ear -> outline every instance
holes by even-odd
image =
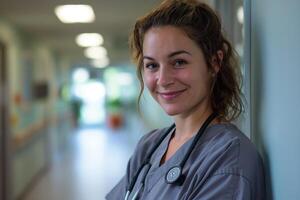
[[[217,74],[219,71],[222,65],[223,57],[224,55],[222,50],[218,50],[216,55],[213,56],[212,59],[211,63],[212,67],[212,72],[213,74]]]

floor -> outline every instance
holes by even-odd
[[[54,161],[52,166],[46,175],[42,177],[23,200],[100,200],[104,199],[106,194],[118,181],[125,173],[127,162],[134,149],[137,142],[141,135],[142,127],[138,127],[133,124],[139,124],[136,122],[125,125],[126,127],[119,130],[111,130],[104,126],[87,126],[79,128],[71,137],[69,144],[66,149],[59,158]]]

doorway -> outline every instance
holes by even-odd
[[[8,102],[8,78],[6,62],[6,48],[4,44],[0,41],[0,199],[8,200],[9,199],[8,194],[9,194],[8,189],[8,173],[8,137],[9,127],[8,114],[9,112],[8,107],[9,109]]]

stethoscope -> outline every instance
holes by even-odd
[[[187,152],[182,160],[179,165],[171,167],[168,171],[165,176],[165,180],[167,184],[182,185],[184,181],[185,177],[183,173],[182,174],[182,170],[186,162],[198,141],[203,134],[207,127],[211,122],[217,115],[216,113],[212,113],[206,120],[200,128],[192,142],[192,143]],[[175,127],[175,123],[173,125],[169,127],[163,135],[162,137],[151,150],[150,152],[144,161],[138,169],[135,175],[134,175],[127,188],[127,191],[125,196],[125,200],[128,200],[134,186],[143,168],[144,169],[145,168],[143,175],[141,179],[141,183],[134,195],[133,194],[132,200],[135,200],[142,189],[143,188],[146,177],[151,167],[151,165],[150,160],[153,154],[167,136]]]

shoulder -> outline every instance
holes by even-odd
[[[214,179],[224,177],[236,177],[236,180],[242,180],[244,182],[249,184],[249,190],[254,194],[263,193],[264,187],[264,174],[263,163],[260,155],[255,146],[246,135],[245,135],[234,125],[229,123],[227,124],[222,124],[209,127],[204,138],[204,141],[202,145],[203,158],[205,165],[201,166],[205,168],[204,172],[199,170],[197,174],[204,178],[213,180]],[[235,182],[237,188],[243,184]]]
[[[258,162],[261,163],[261,158],[255,146],[246,135],[239,130],[236,126],[230,123],[225,123],[227,124],[222,124],[210,127],[207,133],[207,137],[206,139],[207,143],[207,147],[212,151],[219,154],[221,156],[227,157],[232,160],[231,167],[241,167],[243,168],[247,166],[252,165]]]
[[[167,128],[163,129],[156,129],[149,132],[143,136],[142,136],[137,145],[134,152],[129,161],[127,167],[126,174],[116,186],[111,190],[109,194],[107,194],[106,199],[120,199],[120,197],[124,198],[125,196],[126,190],[125,190],[127,185],[128,186],[139,168],[142,164],[151,150],[152,148],[162,136],[162,134],[168,129]]]
[[[160,129],[155,129],[149,132],[143,136],[142,136],[137,145],[136,150],[143,153],[148,153],[156,143],[160,140],[163,135],[167,130],[169,128],[164,128]]]
[[[212,162],[217,159],[221,162],[218,163],[218,168],[235,168],[246,169],[245,171],[247,172],[255,167],[260,168],[262,167],[262,161],[260,155],[257,150],[255,146],[246,135],[241,132],[236,126],[230,123],[215,125],[208,128],[204,138],[203,137],[204,142],[202,146],[203,150],[207,154],[205,157]],[[249,166],[253,166],[250,169]]]
[[[163,135],[168,129],[168,127],[165,128],[152,130],[143,136],[142,136],[138,143],[132,156],[130,160],[131,164],[131,169],[134,171],[138,168],[150,153],[154,146],[156,145]]]
[[[234,191],[238,195],[237,191],[249,191],[257,199],[264,199],[259,196],[263,196],[265,185],[263,163],[261,158],[255,146],[248,137],[243,134],[235,125],[229,123],[227,124],[214,125],[209,127],[203,136],[202,141],[197,147],[195,158],[190,165],[194,168],[190,172],[193,176],[191,182],[196,182],[198,187],[202,188],[201,191],[205,190],[204,188],[214,188],[219,187],[220,191],[225,192],[231,191],[230,194]],[[226,183],[234,187],[229,190],[226,185],[222,186],[222,183]]]

